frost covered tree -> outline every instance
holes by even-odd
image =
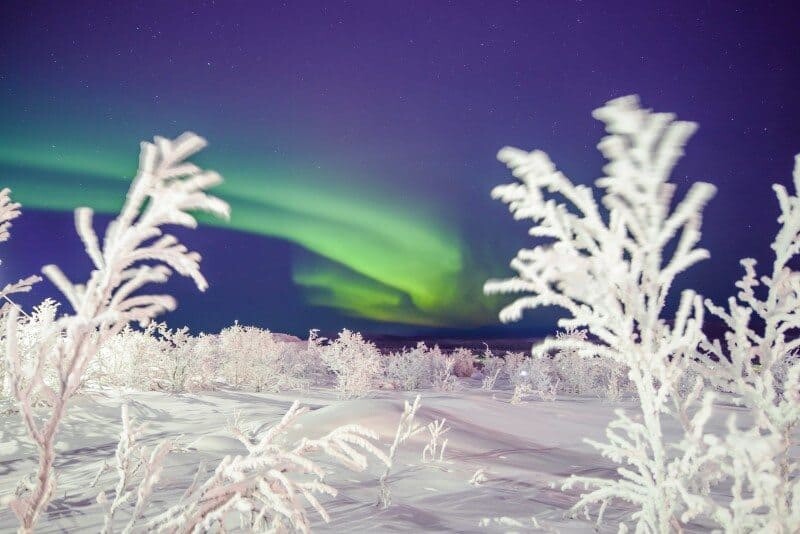
[[[311,331],[308,342],[309,351],[318,354],[320,359],[325,365],[336,377],[336,388],[341,398],[351,398],[364,396],[376,387],[377,381],[382,374],[381,355],[376,345],[364,339],[361,334],[345,329],[339,333],[338,338],[329,341],[316,335],[316,331]]]
[[[725,466],[725,474],[733,480],[733,499],[726,510],[708,502],[716,520],[729,532],[796,532],[800,525],[800,469],[791,449],[797,445],[800,419],[800,282],[800,272],[791,266],[800,253],[800,154],[795,159],[793,178],[795,193],[791,194],[780,184],[773,185],[781,209],[778,221],[781,226],[771,245],[775,257],[770,274],[759,277],[756,271],[756,261],[750,257],[741,261],[745,274],[737,283],[738,295],[729,299],[727,310],[706,299],[707,310],[724,321],[728,329],[724,336],[724,342],[703,340],[702,348],[714,360],[699,368],[717,388],[733,394],[736,401],[750,409],[755,424],[748,431],[739,430],[733,420],[729,422],[730,431],[722,445],[712,438],[721,465]]]
[[[508,204],[516,219],[532,219],[531,236],[552,241],[519,252],[510,265],[518,274],[511,279],[487,281],[486,293],[525,293],[499,313],[502,321],[518,320],[525,309],[552,306],[564,308],[569,315],[559,321],[560,328],[588,330],[591,339],[569,338],[549,339],[533,349],[535,356],[568,349],[587,357],[601,355],[626,365],[642,411],[633,418],[621,411],[607,429],[608,443],[592,443],[605,456],[625,466],[618,469],[618,480],[585,477],[569,479],[564,489],[580,484],[590,490],[581,496],[574,510],[600,505],[599,519],[610,500],[625,500],[639,507],[631,516],[638,532],[664,532],[681,527],[681,516],[686,510],[686,484],[675,476],[678,459],[663,440],[662,417],[676,406],[672,393],[680,379],[683,355],[693,354],[702,336],[703,305],[700,297],[688,289],[682,293],[675,317],[666,317],[664,307],[675,276],[708,256],[707,250],[695,247],[700,239],[701,211],[716,189],[708,183],[694,183],[681,202],[673,202],[676,186],[667,180],[696,124],[641,108],[635,95],[612,100],[592,114],[606,125],[607,134],[598,147],[609,161],[596,185],[603,192],[602,203],[608,213],[605,218],[590,187],[574,184],[559,171],[544,152],[504,147],[497,155],[519,181],[494,188],[492,196]],[[695,414],[686,423],[702,424],[702,414]]]
[[[102,246],[93,227],[93,211],[86,207],[75,210],[75,226],[94,267],[87,281],[81,284],[71,283],[55,264],[44,267],[43,272],[61,292],[74,311],[56,320],[48,333],[44,334],[32,369],[25,369],[20,362],[17,340],[18,309],[11,308],[7,322],[6,351],[12,388],[27,433],[38,449],[38,465],[33,482],[26,493],[11,501],[11,508],[19,519],[21,532],[32,532],[55,490],[54,465],[57,435],[71,398],[79,388],[86,369],[106,341],[117,334],[131,321],[146,323],[161,313],[174,309],[176,304],[171,295],[136,293],[149,283],[166,283],[173,270],[192,279],[202,292],[208,285],[199,268],[200,254],[190,251],[173,236],[162,232],[163,225],[177,225],[193,228],[198,224],[191,211],[205,211],[223,217],[229,216],[228,204],[204,191],[222,181],[216,172],[204,171],[185,160],[205,146],[205,140],[192,133],[186,133],[173,140],[156,137],[153,143],[142,142],[138,170],[119,215],[107,228]],[[54,388],[42,379],[42,370],[48,361],[57,370],[58,380]],[[50,406],[43,415],[34,410],[33,400],[39,396]]]

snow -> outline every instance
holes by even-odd
[[[416,421],[422,425],[445,417],[450,428],[444,462],[422,463],[421,453],[428,441],[428,431],[421,431],[401,446],[389,480],[393,504],[384,511],[377,506],[378,480],[383,466],[373,457],[366,473],[351,473],[320,457],[323,465],[334,470],[325,480],[339,490],[338,496],[322,500],[332,519],[327,525],[312,511],[315,532],[484,532],[533,531],[532,516],[543,529],[564,532],[587,532],[593,525],[584,519],[564,519],[564,513],[577,499],[577,492],[562,493],[559,486],[569,474],[613,477],[615,466],[582,441],[584,437],[601,440],[615,408],[635,409],[635,401],[611,402],[590,398],[558,398],[554,403],[534,400],[517,405],[509,404],[510,391],[481,391],[476,380],[464,380],[468,386],[456,392],[424,391]],[[55,496],[38,526],[38,532],[99,531],[103,521],[103,508],[95,500],[100,489],[111,490],[115,481],[113,469],[103,474],[95,488],[89,486],[106,460],[112,463],[120,429],[120,405],[128,403],[133,420],[147,424],[141,441],[151,447],[165,438],[180,436],[186,451],[171,453],[146,517],[151,517],[175,502],[189,485],[200,461],[213,467],[224,455],[245,453],[244,447],[225,430],[236,411],[244,422],[261,427],[276,423],[296,399],[312,409],[301,418],[302,428],[292,429],[296,436],[318,437],[341,425],[358,423],[379,433],[381,449],[389,450],[405,400],[413,400],[414,392],[379,391],[366,398],[340,401],[330,390],[314,389],[303,393],[269,394],[225,390],[207,393],[176,395],[157,392],[93,392],[75,398],[56,444],[58,483]],[[19,479],[33,469],[36,451],[25,435],[17,414],[7,409],[0,418],[0,495],[10,495]],[[9,508],[0,509],[0,532],[12,531],[18,525]],[[711,429],[720,430],[733,407],[719,406]],[[612,531],[623,509],[611,507],[606,514],[606,525],[601,531]],[[477,486],[468,483],[478,469],[484,469],[487,480]],[[680,436],[678,428],[667,427],[667,438]],[[490,519],[484,527],[479,525],[484,518]],[[703,531],[702,525],[689,530]]]

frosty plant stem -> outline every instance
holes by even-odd
[[[681,373],[680,361],[683,354],[693,353],[700,341],[703,312],[701,298],[689,290],[682,293],[679,308],[671,325],[662,315],[665,301],[675,276],[709,255],[707,251],[698,247],[702,209],[716,189],[708,183],[694,183],[682,201],[670,210],[676,186],[667,180],[695,126],[692,122],[675,121],[673,115],[641,109],[635,96],[613,100],[594,112],[594,117],[605,123],[608,134],[598,146],[609,161],[596,185],[604,191],[603,204],[610,214],[605,222],[589,186],[575,185],[558,170],[544,152],[505,147],[497,155],[520,181],[496,187],[491,194],[506,203],[516,219],[533,219],[532,236],[550,238],[553,242],[520,251],[510,265],[519,275],[506,280],[489,280],[485,286],[486,293],[526,293],[500,312],[502,321],[518,320],[525,309],[552,306],[564,308],[570,316],[559,321],[559,327],[570,329],[586,328],[595,340],[570,338],[548,339],[532,351],[543,355],[553,350],[572,350],[584,357],[601,355],[626,365],[640,401],[640,421],[619,412],[607,430],[609,444],[592,443],[604,455],[625,466],[617,469],[621,479],[573,478],[564,487],[580,484],[593,491],[583,494],[574,510],[600,505],[599,521],[608,502],[618,499],[634,503],[642,509],[632,515],[639,532],[665,532],[679,527],[683,509],[682,486],[669,475],[672,461],[662,435],[661,415],[668,411],[669,397]],[[671,258],[665,256],[664,249],[677,238]]]
[[[109,224],[101,247],[92,223],[93,211],[87,207],[75,210],[75,226],[94,267],[86,284],[72,284],[55,264],[44,267],[43,272],[62,293],[75,312],[58,319],[37,348],[36,362],[33,371],[24,369],[18,352],[16,327],[19,311],[11,309],[7,324],[7,355],[13,394],[17,401],[25,428],[39,450],[37,474],[33,486],[28,493],[11,501],[11,507],[20,522],[19,532],[32,532],[54,492],[55,484],[53,469],[57,433],[67,410],[67,403],[80,386],[84,371],[105,342],[131,321],[146,323],[161,313],[175,308],[176,304],[172,296],[155,294],[133,295],[146,284],[167,282],[172,270],[191,278],[202,292],[208,285],[199,268],[200,254],[188,251],[174,236],[162,233],[161,226],[171,224],[194,228],[198,223],[189,211],[206,211],[221,217],[229,217],[229,206],[220,199],[206,194],[205,190],[221,182],[221,178],[216,172],[204,171],[184,160],[205,146],[205,140],[192,133],[186,133],[174,140],[156,137],[153,143],[142,142],[138,170],[119,216]],[[49,359],[59,375],[57,386],[52,388],[43,381],[43,367]],[[33,400],[38,394],[49,404],[50,410],[43,420],[34,413]]]
[[[382,508],[387,508],[391,503],[391,491],[388,485],[388,478],[395,461],[396,455],[400,445],[422,430],[422,427],[414,422],[414,418],[419,407],[420,401],[420,395],[417,395],[412,405],[407,401],[404,402],[404,410],[401,416],[396,432],[394,440],[390,448],[386,468],[379,481],[380,485],[379,498],[378,505]]]

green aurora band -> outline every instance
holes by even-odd
[[[494,322],[494,303],[479,292],[485,275],[474,268],[459,233],[432,207],[414,199],[413,210],[391,199],[400,198],[399,191],[380,191],[340,180],[287,170],[215,158],[212,165],[202,155],[202,166],[219,170],[226,180],[215,192],[232,206],[232,216],[229,223],[202,217],[204,223],[287,240],[305,249],[292,257],[293,281],[302,289],[308,304],[334,308],[347,315],[385,322],[438,327],[479,325]],[[11,188],[14,199],[26,207],[66,212],[84,204],[102,213],[116,214],[135,168],[133,155],[102,153],[66,143],[45,147],[17,139],[0,139],[0,164],[3,168],[3,185]]]

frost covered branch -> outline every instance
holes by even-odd
[[[436,420],[430,423],[426,427],[429,433],[429,442],[424,448],[422,452],[422,462],[428,462],[443,461],[443,458],[448,440],[447,438],[441,440],[442,436],[450,430],[450,427],[445,427],[446,419]]]
[[[421,426],[415,423],[414,419],[420,403],[420,396],[417,395],[412,405],[407,401],[404,402],[404,410],[400,418],[394,439],[389,451],[388,460],[385,471],[380,478],[380,489],[378,505],[382,508],[387,508],[391,503],[391,491],[388,485],[388,477],[393,466],[400,445],[422,430]]]
[[[135,293],[149,283],[164,283],[173,270],[192,279],[202,292],[208,285],[199,268],[200,254],[190,251],[173,236],[163,233],[161,226],[171,224],[194,228],[198,223],[190,211],[205,211],[221,217],[228,217],[228,205],[220,199],[206,194],[205,190],[221,182],[221,178],[216,172],[204,171],[184,160],[205,146],[205,140],[192,133],[186,133],[174,140],[156,137],[153,143],[142,142],[138,170],[119,216],[109,224],[101,246],[92,224],[93,211],[87,207],[75,210],[75,226],[94,268],[86,284],[74,284],[54,265],[45,266],[42,271],[62,293],[74,310],[73,314],[58,319],[44,338],[49,341],[40,345],[33,370],[25,370],[18,355],[16,334],[17,310],[10,311],[7,329],[7,353],[12,389],[28,434],[40,452],[35,486],[30,493],[12,501],[11,506],[20,521],[20,532],[31,532],[54,492],[53,466],[57,434],[69,400],[80,386],[85,370],[104,343],[131,321],[146,323],[159,314],[175,308],[175,300],[168,295]],[[57,370],[58,383],[53,388],[41,378],[46,360]],[[32,400],[41,396],[50,406],[49,412],[42,420],[34,413]]]
[[[10,192],[9,188],[3,188],[0,192],[0,242],[5,242],[10,238],[10,234],[9,230],[12,224],[11,221],[15,219],[21,215],[20,208],[20,204],[11,201]],[[17,309],[20,313],[25,314],[9,297],[11,294],[29,292],[34,284],[42,280],[39,276],[33,275],[6,285],[0,291],[0,299],[5,300],[8,304]]]
[[[324,453],[353,471],[363,471],[367,466],[367,453],[372,454],[386,464],[390,464],[390,459],[371,442],[378,437],[373,432],[358,425],[347,425],[339,427],[320,439],[301,438],[295,445],[287,447],[284,443],[286,434],[308,410],[295,402],[279,422],[259,436],[252,436],[236,422],[231,431],[247,450],[247,455],[226,456],[217,467],[211,477],[202,484],[193,484],[180,502],[148,523],[147,529],[173,533],[205,532],[217,525],[224,530],[226,515],[236,513],[247,520],[245,530],[283,532],[290,528],[299,532],[310,532],[310,522],[303,499],[327,522],[331,519],[316,495],[336,495],[336,489],[324,482],[325,470],[308,457],[314,453]]]
[[[159,481],[167,454],[176,447],[174,440],[162,441],[149,455],[146,448],[139,443],[142,427],[135,427],[129,416],[128,405],[123,405],[121,415],[122,429],[115,456],[115,466],[118,478],[114,491],[114,500],[108,503],[105,493],[99,493],[97,497],[98,502],[107,506],[102,534],[110,534],[114,532],[114,517],[118,509],[135,497],[134,505],[130,519],[123,530],[125,534],[132,532],[136,523],[141,517],[148,504],[155,485]],[[134,488],[132,484],[135,476],[141,468],[143,472],[140,483]]]
[[[600,355],[625,365],[640,402],[641,419],[633,419],[620,411],[607,430],[608,444],[593,443],[605,456],[632,467],[619,467],[620,480],[586,478],[566,483],[567,488],[579,482],[592,491],[583,495],[574,510],[598,503],[602,511],[611,500],[625,500],[639,505],[641,510],[633,514],[639,532],[663,532],[679,527],[684,504],[678,488],[669,478],[672,459],[662,436],[661,415],[668,412],[670,397],[681,377],[683,355],[693,354],[702,336],[703,305],[700,297],[687,290],[682,293],[678,310],[672,321],[662,316],[665,302],[675,276],[709,255],[707,251],[696,246],[700,239],[701,211],[716,189],[708,183],[695,183],[683,199],[672,208],[675,185],[667,181],[696,125],[675,119],[673,115],[641,109],[635,96],[614,99],[594,112],[594,117],[605,123],[608,134],[598,146],[609,161],[596,185],[605,192],[601,201],[609,214],[606,222],[590,187],[574,184],[558,170],[543,151],[527,152],[506,146],[498,155],[519,181],[494,188],[492,195],[506,203],[516,219],[533,219],[532,236],[551,239],[549,243],[520,251],[510,265],[518,275],[506,280],[489,280],[485,286],[486,293],[526,293],[500,312],[502,321],[518,320],[525,309],[552,306],[564,308],[569,316],[558,321],[564,329],[586,329],[593,339],[570,337],[549,339],[533,349],[538,355],[567,350],[586,357]],[[664,251],[674,242],[670,256]]]

